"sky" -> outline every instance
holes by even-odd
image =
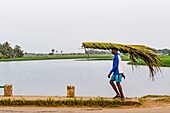
[[[16,45],[20,45],[25,52],[47,53],[54,49],[58,51],[71,52],[82,52],[81,45],[83,41],[97,41],[112,42],[126,44],[143,44],[155,48],[170,48],[170,0],[0,0],[0,43],[3,43],[7,41],[11,43],[12,46]]]

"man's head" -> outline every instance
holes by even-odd
[[[112,54],[116,54],[118,51],[118,49],[116,48],[112,48]]]

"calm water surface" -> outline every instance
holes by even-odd
[[[9,84],[13,84],[13,91],[14,95],[33,95],[56,96],[61,96],[66,95],[66,85],[76,85],[76,96],[113,96],[114,94],[113,90],[112,90],[110,84],[109,86],[107,75],[110,69],[111,69],[112,61],[86,61],[64,60],[49,60],[47,61],[36,61],[14,62],[4,62],[0,63],[0,85]],[[155,77],[155,83],[149,79],[149,75],[148,68],[144,66],[142,66],[132,71],[132,66],[128,65],[124,61],[124,70],[126,75],[126,79],[122,83],[125,95],[130,97],[132,96],[136,96],[138,97],[150,94],[161,94],[166,95],[166,94],[170,95],[170,81],[169,83],[170,77],[170,68],[162,68],[163,72],[163,76],[160,74]],[[0,94],[3,95],[3,90],[0,88]]]

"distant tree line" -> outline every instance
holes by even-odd
[[[96,50],[91,49],[87,50],[87,53],[90,54],[110,54],[110,51],[102,50]],[[158,52],[163,55],[170,55],[170,49],[159,49]]]
[[[87,50],[87,53],[90,54],[110,54],[110,51],[102,50],[96,50],[91,49]],[[163,55],[170,55],[170,49],[159,49],[158,52]]]
[[[164,55],[170,55],[170,49],[159,49],[158,52]]]
[[[3,58],[17,58],[25,56],[24,55],[23,50],[21,50],[21,47],[17,45],[13,48],[12,48],[8,42],[6,42],[2,44],[0,42],[0,56],[1,60]]]
[[[55,53],[58,54],[59,53],[56,49],[56,52],[55,49],[52,49],[50,53],[48,54],[50,55],[54,55]],[[62,49],[60,52],[62,54],[63,53]]]
[[[110,51],[102,50],[95,50],[91,49],[86,51],[88,52],[86,53],[91,54],[110,54]]]

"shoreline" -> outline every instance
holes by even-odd
[[[72,59],[80,61],[105,61],[109,60],[109,61],[113,60],[113,55],[109,54],[92,54],[88,57],[89,56],[85,54],[77,55],[66,54],[64,55],[54,55],[48,56],[50,55],[42,56],[26,56],[22,58],[18,58],[4,59],[0,59],[0,62],[9,62],[18,61],[16,62],[25,61],[36,61],[51,60],[57,60]],[[160,65],[162,67],[170,67],[170,56],[160,56],[160,58],[162,62]],[[131,65],[132,65],[132,64],[129,59],[128,56],[123,56],[125,55],[121,56],[123,61],[130,61],[126,64]],[[138,65],[146,66],[146,64],[142,61],[139,60],[137,63],[138,63]]]

